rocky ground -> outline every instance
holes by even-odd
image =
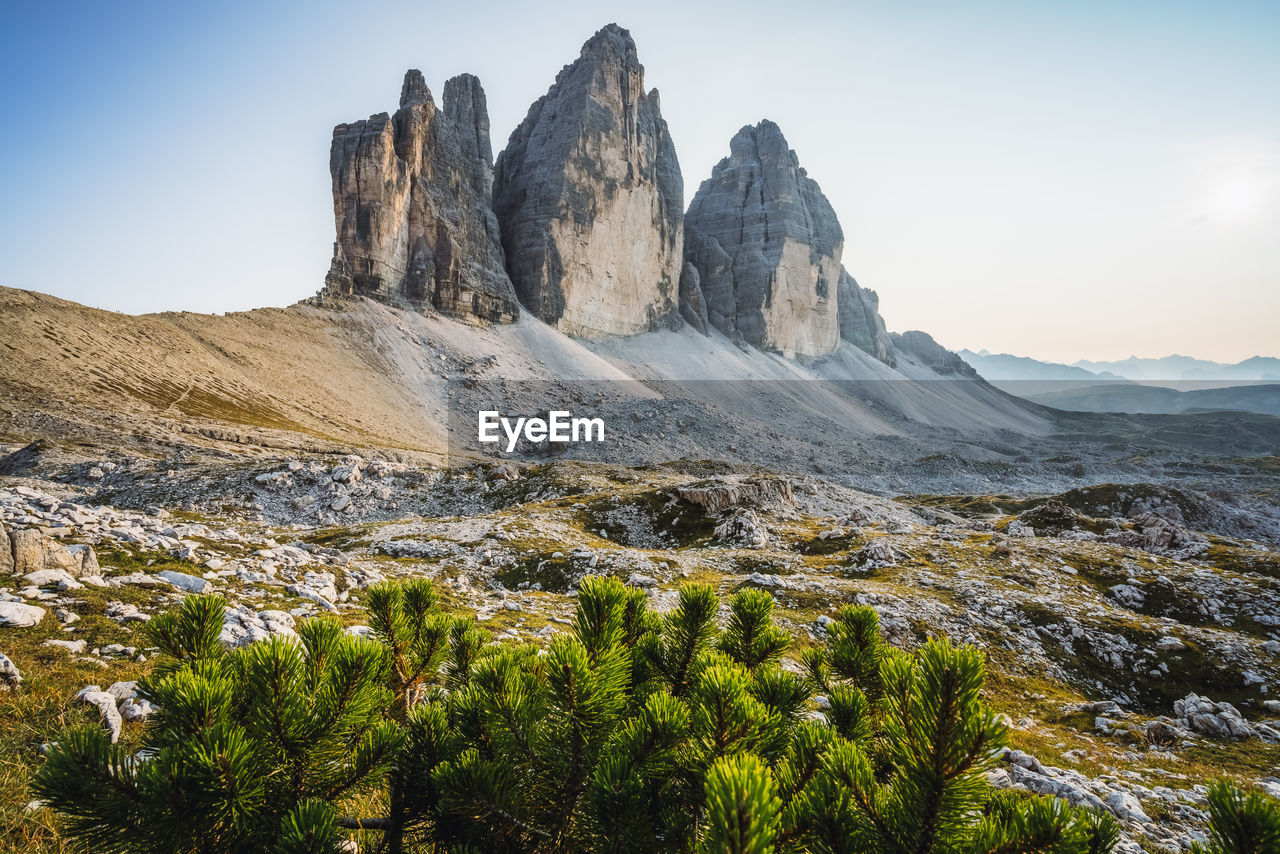
[[[49,812],[30,800],[25,783],[45,744],[67,723],[99,720],[128,745],[151,710],[132,690],[155,654],[139,640],[138,625],[192,592],[217,592],[228,600],[222,641],[234,646],[293,630],[299,620],[327,611],[358,627],[363,589],[382,578],[421,574],[435,580],[447,603],[487,622],[499,642],[539,642],[567,628],[578,580],[587,573],[613,574],[647,590],[660,611],[683,581],[710,581],[724,594],[748,584],[769,589],[779,602],[781,622],[797,639],[790,658],[820,639],[831,616],[847,601],[876,606],[891,642],[907,648],[938,632],[983,648],[990,662],[989,697],[1012,723],[1012,746],[992,781],[1107,808],[1124,822],[1127,850],[1180,851],[1203,832],[1206,781],[1223,775],[1280,794],[1280,553],[1251,533],[1248,510],[1193,491],[1162,486],[1100,486],[1051,495],[918,496],[889,500],[806,476],[705,462],[631,467],[595,463],[493,464],[443,470],[349,456],[302,456],[230,461],[189,454],[161,461],[115,458],[0,483],[0,688],[0,810],[13,850],[60,850]]]

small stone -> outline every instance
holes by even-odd
[[[79,655],[84,653],[87,645],[87,641],[83,639],[72,641],[56,639],[50,639],[43,642],[43,646],[62,648],[70,654]]]
[[[137,685],[137,681],[120,681],[113,684],[105,690],[119,701],[123,701],[135,696]]]
[[[8,690],[12,688],[16,688],[23,679],[16,665],[4,654],[0,652],[0,690]]]
[[[190,593],[202,594],[212,591],[212,586],[208,580],[191,575],[171,570],[163,570],[155,575],[159,578],[167,581],[175,587]]]
[[[99,710],[103,726],[109,731],[111,744],[117,743],[122,729],[122,718],[117,707],[117,699],[109,693],[99,690],[97,686],[88,686],[76,695],[76,699],[84,703],[96,706]]]

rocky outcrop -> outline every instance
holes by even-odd
[[[1246,739],[1259,738],[1271,743],[1280,742],[1280,733],[1265,724],[1255,725],[1246,720],[1232,704],[1225,702],[1215,702],[1207,697],[1192,693],[1174,703],[1174,722],[1181,727],[1194,732],[1215,737],[1235,739]]]
[[[679,498],[699,507],[707,514],[715,515],[726,510],[749,506],[757,508],[789,507],[794,505],[794,496],[790,483],[780,478],[768,477],[755,477],[745,478],[729,476],[701,481],[676,489]]]
[[[808,177],[776,124],[764,120],[754,127],[743,127],[730,143],[731,154],[715,166],[711,177],[701,185],[685,217],[685,257],[698,272],[710,322],[720,330],[757,347],[779,351],[788,356],[817,356],[832,352],[839,346],[838,295],[843,234],[833,209],[815,181]]]
[[[586,42],[578,60],[562,69],[548,93],[533,104],[497,161],[494,182],[494,208],[500,222],[508,272],[522,303],[531,312],[569,334],[585,337],[633,334],[659,328],[675,319],[682,258],[683,184],[672,141],[661,115],[657,90],[645,93],[643,71],[629,32],[609,24]]]
[[[12,572],[22,575],[48,570],[60,570],[73,577],[98,574],[100,570],[96,555],[91,546],[85,545],[65,546],[35,529],[12,531],[9,535],[12,551]]]
[[[895,366],[896,361],[891,340],[884,321],[879,312],[879,299],[875,291],[862,288],[842,266],[838,284],[838,317],[840,337],[891,367]]]
[[[335,127],[330,157],[337,236],[334,258],[323,290],[330,294],[354,294],[420,309],[429,305],[444,313],[469,320],[510,323],[519,315],[515,292],[506,273],[497,222],[488,202],[492,171],[486,103],[478,79],[466,74],[446,82],[443,109],[437,107],[420,71],[410,70],[404,78],[399,111]]]
[[[1205,538],[1154,512],[1146,512],[1133,517],[1133,530],[1120,531],[1106,537],[1107,541],[1120,545],[1142,549],[1149,552],[1187,559],[1204,554],[1209,549],[1209,543]]]
[[[941,346],[927,333],[920,331],[909,331],[901,334],[890,333],[890,342],[897,353],[907,355],[940,375],[952,375],[976,380],[980,379],[975,369],[966,362],[957,354]]]

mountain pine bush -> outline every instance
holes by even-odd
[[[1211,820],[1210,840],[1207,846],[1195,845],[1192,850],[1198,854],[1280,854],[1280,802],[1259,792],[1247,794],[1228,782],[1219,782],[1210,786],[1207,795]]]
[[[847,606],[828,627],[825,647],[804,653],[801,673],[779,666],[790,639],[773,621],[771,596],[749,588],[731,597],[726,630],[716,628],[721,604],[709,585],[683,586],[675,609],[661,617],[648,610],[646,594],[607,577],[582,580],[573,627],[546,647],[495,645],[474,622],[443,613],[428,581],[377,585],[366,594],[372,638],[353,638],[331,617],[302,622],[297,640],[278,638],[231,652],[218,644],[224,603],[215,596],[189,596],[177,611],[151,620],[146,633],[165,656],[138,691],[160,708],[145,725],[143,750],[129,756],[95,727],[68,730],[36,776],[35,792],[65,817],[66,831],[91,850],[115,852],[335,852],[344,829],[375,829],[386,852],[886,852],[1107,852],[1118,838],[1112,819],[1054,801],[995,792],[984,780],[1008,734],[980,696],[985,673],[980,652],[936,638],[910,654],[885,644],[874,609]],[[343,814],[370,802],[381,805],[375,817]],[[805,715],[817,693],[821,716]]]

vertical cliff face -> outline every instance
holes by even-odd
[[[488,198],[492,170],[485,97],[478,80],[466,74],[446,83],[443,109],[438,109],[420,71],[406,73],[399,109],[392,117],[384,113],[335,128],[330,159],[337,233],[333,263],[324,288],[327,293],[356,294],[419,308],[429,305],[445,313],[472,321],[511,322],[519,315],[515,293],[505,269],[498,226]]]
[[[789,355],[818,356],[834,351],[840,343],[837,294],[843,234],[834,212],[818,186],[799,165],[777,125],[764,120],[755,127],[743,127],[731,142],[731,155],[718,163],[696,194],[685,218],[685,258],[697,269],[710,323],[731,336],[739,336],[750,344]]]
[[[461,74],[447,81],[443,93],[443,108],[458,136],[463,163],[471,165],[472,187],[481,198],[487,202],[491,197],[493,180],[493,159],[486,96],[478,78],[469,74]]]
[[[522,303],[530,311],[569,334],[585,337],[634,334],[661,327],[675,319],[682,259],[683,181],[656,90],[646,93],[634,43],[626,30],[609,24],[585,43],[579,59],[562,70],[547,94],[534,103],[498,159],[494,177],[493,206],[499,220],[509,274]]]
[[[861,287],[845,269],[841,266],[838,289],[839,327],[840,337],[891,367],[895,365],[893,345],[883,319],[878,312],[879,302],[878,295],[873,291]]]

